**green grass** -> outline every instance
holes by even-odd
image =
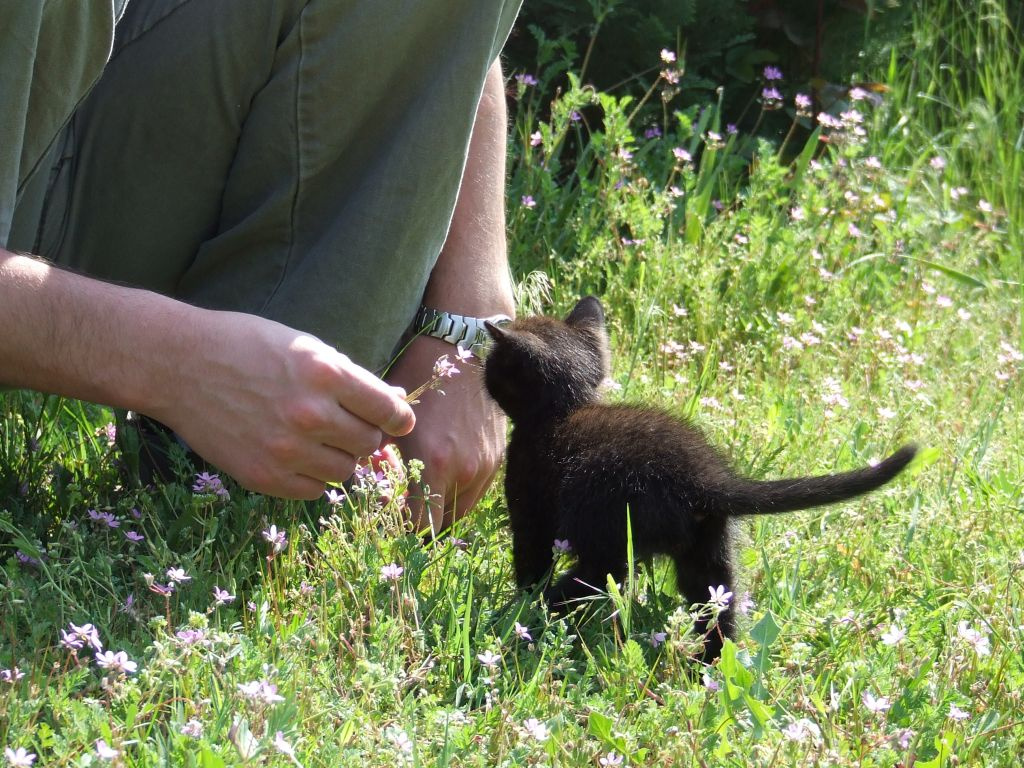
[[[447,538],[425,546],[403,526],[400,510],[370,489],[343,505],[283,503],[230,488],[230,499],[192,492],[193,476],[151,492],[119,488],[115,454],[102,429],[111,415],[96,407],[23,393],[0,395],[0,669],[19,668],[25,677],[0,684],[0,745],[36,752],[42,765],[96,765],[98,738],[117,749],[124,765],[486,766],[501,765],[754,765],[875,766],[1018,765],[1024,755],[1024,509],[1021,209],[1021,45],[995,4],[946,1],[915,18],[916,54],[878,74],[891,89],[877,108],[858,102],[867,136],[824,143],[799,126],[785,152],[745,136],[728,137],[715,105],[678,117],[666,103],[659,138],[643,138],[651,119],[633,100],[571,86],[548,113],[523,86],[511,142],[510,245],[523,309],[564,313],[581,293],[599,293],[609,311],[619,398],[659,403],[699,423],[741,468],[759,477],[849,469],[913,439],[924,449],[921,459],[888,489],[850,504],[750,523],[741,531],[743,630],[713,669],[694,665],[688,606],[680,603],[667,563],[641,568],[580,627],[566,626],[514,589],[503,500],[497,490]],[[85,649],[74,655],[58,643],[70,622],[95,624],[106,649],[125,652],[139,667],[129,676],[104,673]],[[148,589],[146,573],[163,585],[170,567],[192,576],[167,597]],[[288,546],[275,557],[261,532],[273,524],[288,531]],[[89,509],[115,515],[117,530],[89,517]],[[677,163],[674,146],[693,153],[693,163]],[[381,575],[390,563],[405,569],[395,581]],[[214,586],[237,597],[218,606]]]

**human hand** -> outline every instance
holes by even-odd
[[[399,436],[409,433],[417,421],[401,390],[393,388],[319,340],[272,321],[250,315],[227,312],[204,312],[200,324],[191,330],[199,336],[191,360],[184,361],[172,391],[177,396],[145,412],[174,429],[194,451],[251,490],[285,498],[314,499],[323,494],[325,482],[346,480],[353,472],[358,458],[369,455],[381,444],[384,434]]]
[[[502,460],[506,438],[506,418],[485,392],[480,361],[472,358],[465,362],[456,362],[459,374],[441,380],[439,388],[423,392],[416,407],[416,430],[395,441],[405,461],[415,458],[424,462],[421,487],[430,490],[427,500],[414,490],[407,500],[416,530],[424,530],[429,523],[435,533],[468,512],[486,492]],[[411,342],[386,377],[388,382],[411,392],[431,378],[435,362],[446,353],[453,360],[455,349],[450,344],[422,335]]]

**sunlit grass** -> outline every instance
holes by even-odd
[[[621,588],[608,584],[593,617],[580,628],[554,619],[513,585],[503,500],[498,489],[447,537],[425,544],[403,525],[400,477],[307,505],[253,497],[227,482],[229,496],[207,491],[184,465],[179,482],[153,490],[123,488],[103,409],[11,392],[0,398],[0,618],[0,746],[38,755],[37,765],[85,765],[114,750],[125,765],[487,766],[500,765],[1018,765],[1024,746],[1024,564],[1020,229],[1021,156],[1008,133],[1021,109],[1019,40],[985,2],[969,8],[951,1],[916,20],[915,39],[945,33],[947,47],[921,47],[911,69],[893,65],[882,103],[851,99],[841,129],[802,118],[787,150],[731,133],[715,105],[677,117],[668,101],[656,135],[637,103],[571,86],[549,110],[519,81],[509,200],[510,244],[524,308],[564,313],[582,292],[601,295],[610,314],[618,398],[658,403],[698,422],[739,467],[759,477],[838,470],[864,464],[912,438],[925,450],[913,467],[886,490],[848,504],[746,524],[739,530],[742,577],[734,598],[744,615],[741,634],[712,669],[695,664],[688,606],[680,603],[666,562],[643,567]],[[93,624],[105,651],[104,666],[72,625]],[[957,131],[966,111],[1003,105],[969,131]],[[941,79],[957,67],[956,88]]]

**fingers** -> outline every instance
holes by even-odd
[[[388,385],[368,371],[350,362],[345,356],[341,356],[347,364],[339,366],[338,375],[333,387],[332,392],[343,409],[367,423],[378,426],[380,430],[390,435],[397,436],[408,434],[415,425],[415,416],[411,407],[404,401],[404,390]]]

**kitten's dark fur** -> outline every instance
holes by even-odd
[[[484,364],[487,391],[514,422],[507,454],[505,488],[513,538],[514,564],[518,585],[525,588],[541,582],[553,564],[552,541],[567,538],[579,561],[545,593],[549,604],[557,607],[605,586],[608,574],[621,581],[627,568],[627,505],[636,561],[661,553],[674,559],[679,590],[691,603],[707,602],[710,586],[733,586],[729,541],[730,517],[785,512],[842,501],[878,488],[899,473],[915,455],[916,447],[907,445],[876,466],[830,476],[758,482],[738,476],[695,427],[663,411],[643,406],[602,404],[598,388],[610,369],[603,311],[597,298],[581,300],[564,322],[549,317],[528,317],[505,327],[487,326],[495,342]],[[710,632],[705,645],[705,659],[715,658],[722,647],[719,632]],[[733,636],[735,626],[732,608],[718,616],[722,636]]]

